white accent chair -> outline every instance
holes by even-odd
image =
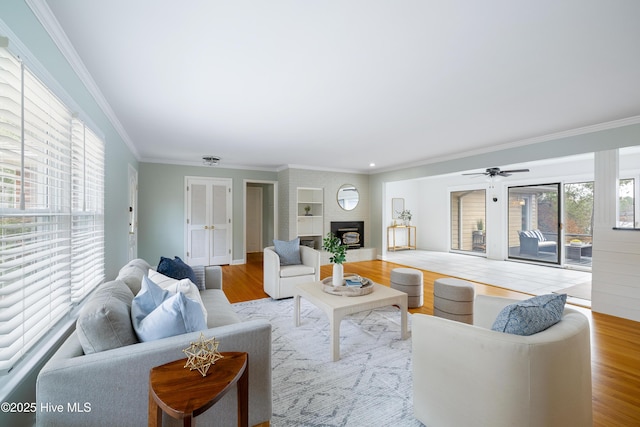
[[[473,325],[433,316],[418,314],[412,315],[413,398],[415,418],[430,427],[484,426],[501,427],[522,426],[535,427],[592,426],[592,394],[589,321],[583,314],[570,308],[565,308],[562,320],[544,331],[528,336],[513,335],[490,330],[493,322],[503,307],[517,300],[479,295],[475,299]]]
[[[296,265],[280,265],[280,258],[275,251],[273,246],[264,248],[263,257],[263,284],[264,290],[268,295],[274,299],[279,299],[293,297],[295,286],[302,283],[320,281],[320,252],[307,246],[300,245],[300,253],[302,264]]]

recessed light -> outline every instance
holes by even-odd
[[[375,167],[375,163],[373,162],[372,162],[368,165],[371,167]]]

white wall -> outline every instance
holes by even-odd
[[[448,252],[450,248],[450,192],[478,189],[486,189],[487,227],[487,257],[494,259],[505,259],[507,255],[507,223],[507,187],[512,186],[557,182],[578,182],[586,180],[593,180],[593,155],[582,155],[553,160],[550,164],[535,162],[504,166],[503,169],[520,168],[530,168],[530,173],[516,174],[492,184],[482,176],[464,176],[460,173],[418,179],[398,181],[386,183],[384,215],[385,240],[386,244],[386,226],[391,224],[391,198],[396,197],[405,197],[405,206],[414,214],[412,222],[417,228],[417,249]],[[497,202],[492,201],[495,195]]]
[[[617,150],[596,153],[596,185],[594,193],[596,200],[593,243],[592,311],[599,312],[640,321],[640,230],[614,230],[617,219],[617,180],[620,175],[616,167],[619,163]],[[639,165],[640,161],[637,157],[635,162],[629,163],[628,155],[624,163]]]

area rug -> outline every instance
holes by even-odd
[[[243,320],[262,318],[272,323],[273,413],[271,426],[422,426],[413,416],[411,362],[411,339],[400,340],[400,312],[393,306],[346,316],[341,323],[340,336],[341,359],[336,362],[330,361],[329,324],[327,316],[306,300],[301,299],[301,325],[295,328],[293,316],[293,299],[287,299],[276,301],[271,298],[234,304],[234,308]]]

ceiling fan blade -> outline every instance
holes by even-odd
[[[487,175],[487,173],[483,172],[479,172],[481,173],[464,173],[461,175]]]
[[[501,171],[501,173],[510,173],[508,174],[515,173],[524,172],[528,172],[531,170],[527,169],[515,169],[513,170],[509,170]]]

